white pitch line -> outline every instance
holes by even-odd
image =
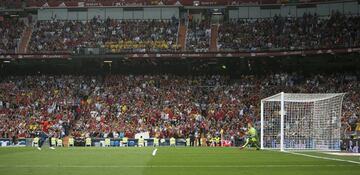
[[[321,159],[328,160],[338,161],[342,162],[346,162],[360,165],[360,162],[356,161],[342,159],[336,158],[325,157],[312,155],[304,154],[300,153],[292,152],[285,151],[285,153],[287,153],[291,154],[304,156],[309,157]]]
[[[157,149],[155,149],[154,151],[153,149],[152,156],[155,156],[157,151]]]
[[[335,155],[340,156],[360,156],[360,153],[353,153],[339,152],[322,152],[325,154]]]
[[[0,168],[265,168],[271,168],[292,167],[357,167],[357,165],[327,165],[305,164],[302,165],[300,164],[286,165],[278,164],[275,164],[271,165],[222,165],[224,166],[216,165],[208,165],[204,166],[200,165],[8,165],[10,166],[4,165],[0,165]]]

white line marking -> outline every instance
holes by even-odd
[[[325,154],[335,155],[342,156],[360,156],[360,153],[354,153],[340,152],[322,152]]]
[[[264,168],[262,167],[269,168],[290,167],[359,167],[356,165],[330,165],[302,164],[290,164],[286,165],[278,164],[275,164],[271,165],[220,165],[203,165],[205,166],[199,165],[0,165],[0,168]]]
[[[155,156],[157,151],[157,149],[155,149],[154,151],[153,149],[152,156]]]
[[[291,154],[304,156],[309,157],[321,159],[328,160],[338,161],[342,162],[346,162],[355,164],[359,164],[360,166],[360,162],[349,160],[342,159],[336,158],[325,157],[312,155],[304,154],[300,153],[292,152],[285,151],[285,153],[287,153]]]

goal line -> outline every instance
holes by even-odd
[[[283,152],[286,153],[296,155],[308,157],[320,159],[327,160],[337,161],[342,162],[346,162],[354,164],[360,165],[360,162],[358,161],[347,160],[345,159],[336,158],[321,156],[311,155],[297,152],[293,152],[285,151]]]

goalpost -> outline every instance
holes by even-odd
[[[280,149],[281,151],[288,150],[318,150],[335,151],[340,150],[340,143],[341,115],[342,103],[345,93],[304,94],[298,93],[286,93],[282,92],[261,100],[261,149]]]

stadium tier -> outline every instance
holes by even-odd
[[[189,21],[186,40],[186,50],[190,51],[201,52],[205,52],[209,51],[210,42],[211,36],[210,21],[206,20],[201,20],[203,21]]]
[[[0,34],[1,38],[0,47],[0,53],[13,53],[17,52],[16,49],[18,45],[17,45],[20,39],[22,33],[25,27],[25,24],[21,21],[16,19],[14,20],[5,20],[0,22]]]
[[[262,175],[283,174],[327,174],[359,174],[360,108],[360,0],[205,0],[199,1],[187,0],[0,0],[0,175],[21,174],[74,174],[78,175],[109,174],[201,174],[258,174]]]
[[[129,20],[121,21],[108,19],[102,20],[95,17],[88,21],[62,21],[58,20],[44,21],[39,21],[34,25],[28,47],[30,53],[78,52],[82,48],[105,48],[107,53],[136,52],[154,52],[175,51],[180,49],[178,30],[179,25],[178,20],[174,19],[170,20],[157,20],[137,21]],[[321,19],[317,16],[307,15],[298,18],[276,17],[269,19],[245,20],[238,20],[225,23],[219,27],[218,42],[215,47],[222,51],[241,51],[245,52],[256,51],[281,50],[327,49],[342,48],[348,48],[359,47],[360,41],[359,33],[360,23],[358,17],[347,17],[339,13],[334,13],[327,19]],[[212,38],[209,21],[205,20],[200,22],[194,21],[190,21],[186,36],[186,50],[194,52],[208,52],[210,47],[210,41]],[[25,28],[22,21],[16,21],[6,20],[1,22],[2,46],[0,53],[14,53],[19,46],[21,34]]]
[[[149,132],[149,138],[188,138],[192,133],[208,140],[220,134],[221,129],[225,140],[232,140],[235,146],[235,140],[242,136],[247,122],[255,123],[256,128],[260,127],[259,101],[262,98],[275,93],[284,86],[290,92],[317,93],[329,93],[343,91],[349,94],[344,102],[341,118],[342,125],[341,132],[343,138],[348,137],[355,129],[356,125],[359,121],[356,116],[359,112],[359,81],[355,78],[359,75],[315,75],[302,78],[298,75],[284,74],[273,74],[265,77],[243,76],[236,80],[221,76],[197,76],[190,78],[166,75],[160,76],[145,75],[141,76],[126,75],[90,76],[17,76],[4,78],[0,85],[0,106],[1,124],[0,137],[5,138],[10,138],[14,136],[24,138],[36,137],[42,128],[41,121],[50,121],[51,135],[62,138],[69,135],[76,137],[113,138],[134,138],[136,133]]]
[[[221,50],[228,51],[246,51],[269,50],[275,49],[284,50],[300,50],[309,49],[330,48],[353,47],[358,47],[360,43],[358,32],[360,17],[347,17],[343,14],[338,13],[334,13],[326,18],[321,18],[315,14],[305,14],[301,17],[296,18],[288,17],[281,17],[275,16],[274,18],[266,19],[239,19],[231,21],[220,26],[219,33],[219,42],[218,46]]]
[[[152,20],[144,21],[118,21],[109,19],[105,20],[101,20],[94,17],[93,19],[87,22],[75,21],[39,21],[34,28],[29,46],[30,46],[29,50],[33,53],[42,52],[64,52],[72,50],[76,50],[82,48],[107,48],[111,52],[115,53],[120,52],[145,52],[166,51],[177,50],[177,37],[178,23],[176,19],[167,21],[156,21]]]
[[[0,133],[3,138],[22,137],[36,137],[41,128],[39,122],[50,119],[55,137],[63,137],[69,135],[80,137],[126,137],[133,138],[138,132],[150,132],[150,137],[171,138],[169,137],[186,138],[193,133],[210,140],[222,130],[224,139],[232,140],[236,137],[242,137],[241,131],[248,122],[254,123],[258,129],[259,115],[259,99],[277,92],[284,84],[289,92],[318,93],[353,92],[353,97],[346,97],[342,118],[342,138],[347,138],[354,131],[358,113],[357,94],[357,72],[348,75],[313,73],[307,77],[299,77],[301,70],[294,71],[296,75],[289,74],[284,70],[276,74],[271,71],[275,69],[268,64],[265,77],[241,75],[235,79],[222,75],[226,70],[229,75],[243,73],[234,65],[242,65],[242,69],[255,73],[252,66],[259,71],[260,64],[250,60],[235,60],[241,58],[259,56],[301,55],[316,54],[321,57],[330,54],[357,52],[360,42],[360,19],[357,15],[360,9],[356,1],[344,1],[337,4],[332,2],[318,3],[311,1],[281,1],[285,6],[276,6],[278,1],[258,1],[257,5],[238,6],[239,3],[247,3],[252,1],[214,1],[212,5],[227,5],[217,9],[198,7],[195,1],[178,1],[177,6],[165,6],[177,2],[135,1],[121,1],[124,6],[134,3],[141,3],[130,8],[118,7],[107,8],[112,1],[86,1],[82,3],[94,3],[95,8],[82,7],[77,9],[69,8],[74,1],[25,1],[34,7],[21,12],[4,10],[1,14],[0,27],[1,39],[0,48],[4,77],[1,82],[1,107],[2,123],[10,123],[3,126]],[[28,72],[22,68],[15,70],[6,64],[26,58],[39,59],[82,60],[90,55],[100,63],[101,68],[111,72],[113,60],[115,67],[120,65],[121,75],[98,75],[94,77],[73,75],[63,76],[11,76],[11,72],[24,75],[43,72],[62,73],[61,69],[54,70],[44,68],[40,71],[33,67]],[[187,78],[170,74],[166,76],[162,74],[174,68],[171,73],[178,72],[200,71],[208,75]],[[100,73],[96,65],[79,61],[74,67],[82,69]],[[192,57],[209,58],[209,60],[187,63],[181,59],[191,59]],[[156,58],[168,59],[181,58],[173,65],[166,66],[167,62]],[[158,64],[165,65],[164,71],[152,69]],[[138,58],[143,59],[145,63],[131,61]],[[223,62],[227,58],[234,58],[232,62]],[[45,2],[45,6],[39,8],[35,6]],[[154,75],[145,72],[151,68]],[[143,76],[130,75],[135,72]],[[274,82],[276,78],[281,78],[279,82]],[[341,82],[340,88],[334,85]],[[262,15],[251,12],[252,9]],[[275,6],[262,5],[271,3]],[[310,80],[312,87],[307,87]],[[150,5],[166,5],[154,7]]]

